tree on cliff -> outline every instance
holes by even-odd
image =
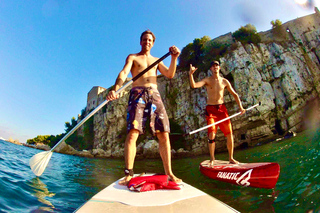
[[[194,39],[193,43],[190,43],[182,49],[181,53],[179,57],[179,63],[178,68],[184,70],[189,70],[189,65],[191,64],[199,68],[199,70],[208,70],[212,60],[217,60],[230,50],[231,43],[229,42],[223,43],[215,41],[211,41],[210,36],[204,36],[200,39],[198,38]],[[256,44],[262,41],[261,40],[260,36],[257,32],[256,27],[250,24],[241,27],[231,35],[235,40],[239,41],[243,44],[252,43]]]
[[[276,21],[273,20],[270,22],[272,26],[272,29],[280,27],[282,24],[282,22],[278,19],[274,20]]]
[[[257,32],[256,27],[250,24],[246,24],[248,25],[242,26],[236,31],[232,34],[235,40],[240,41],[242,44],[246,44],[251,43],[256,44],[260,42],[261,42],[261,40],[260,36]]]
[[[179,66],[177,66],[181,69],[185,69],[189,70],[189,64],[192,64],[197,67],[202,66],[204,58],[205,44],[212,39],[208,36],[204,36],[200,39],[198,38],[194,39],[193,43],[189,43],[186,47],[183,48],[179,57]]]
[[[83,136],[78,134],[79,133],[75,132],[68,138],[67,138],[65,142],[70,145],[74,148],[78,150],[91,149],[93,148],[94,132],[93,128],[94,126],[93,121],[93,117],[92,117],[86,121],[83,125]],[[70,131],[76,126],[78,122],[77,121],[74,117],[72,117],[71,122],[65,122],[65,128],[66,134]]]
[[[92,149],[93,147],[93,140],[94,136],[93,125],[93,117],[88,120],[88,121],[84,123],[84,136],[78,135],[77,132],[73,133],[66,141],[66,143],[70,145],[74,148],[79,150],[88,149]],[[75,118],[76,117],[72,117],[71,122],[65,122],[65,133],[64,133],[57,135],[39,135],[36,137],[32,139],[28,139],[27,142],[29,144],[38,144],[42,143],[43,144],[48,145],[51,147],[55,146],[62,138],[76,126],[78,122]],[[82,116],[81,114],[80,118],[85,117],[85,115],[82,111]]]
[[[50,142],[51,135],[38,135],[38,136],[32,139],[28,139],[27,142],[29,144],[35,144],[42,143],[48,145],[49,145],[51,141]]]
[[[77,124],[77,121],[74,116],[73,118],[72,116],[71,123],[69,122],[65,122],[65,132],[67,133],[73,129]]]
[[[278,19],[277,18],[274,22],[274,20],[269,23],[272,25],[272,33],[279,38],[287,39],[286,38],[287,34],[286,29],[285,30],[282,26],[282,22]]]

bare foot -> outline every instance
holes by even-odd
[[[181,183],[182,181],[182,180],[178,178],[173,175],[167,175],[169,176],[169,180],[174,182],[177,183]]]
[[[229,162],[231,164],[239,164],[239,162],[234,159],[230,159]]]
[[[210,160],[209,164],[207,165],[212,168],[214,166],[215,162],[215,160]]]
[[[129,182],[133,176],[127,175],[129,176],[126,176],[121,180],[117,183],[120,185],[122,185],[127,186]]]

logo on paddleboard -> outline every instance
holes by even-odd
[[[217,177],[222,179],[233,180],[239,185],[246,186],[246,187],[250,185],[250,183],[249,181],[251,177],[251,172],[252,174],[253,169],[251,169],[243,173],[239,178],[240,172],[218,172]]]

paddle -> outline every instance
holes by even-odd
[[[70,131],[49,151],[41,152],[35,155],[29,160],[29,164],[31,169],[36,176],[41,176],[41,175],[44,171],[52,155],[53,150],[62,142],[64,141],[72,134],[85,122],[91,117],[99,110],[110,101],[106,100],[102,103],[91,112],[82,120]],[[119,94],[136,80],[152,68],[171,54],[170,50],[168,53],[167,53],[152,64],[128,82],[118,90],[116,91],[115,95]]]
[[[185,135],[185,136],[194,134],[195,133],[201,131],[210,127],[216,125],[232,118],[237,116],[241,114],[241,112],[239,112],[233,115],[218,121],[212,124],[210,124],[201,128],[198,129],[190,132]],[[250,110],[262,104],[261,103],[260,101],[259,104],[254,105],[246,109],[246,111]]]

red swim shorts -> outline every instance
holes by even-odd
[[[207,123],[208,125],[216,122],[223,119],[228,117],[228,113],[226,108],[224,104],[220,104],[218,105],[207,105],[205,110]],[[227,120],[223,122],[208,128],[208,135],[212,132],[216,134],[217,130],[217,127],[219,127],[225,136],[226,136],[231,133],[232,133],[232,128],[230,120]]]

